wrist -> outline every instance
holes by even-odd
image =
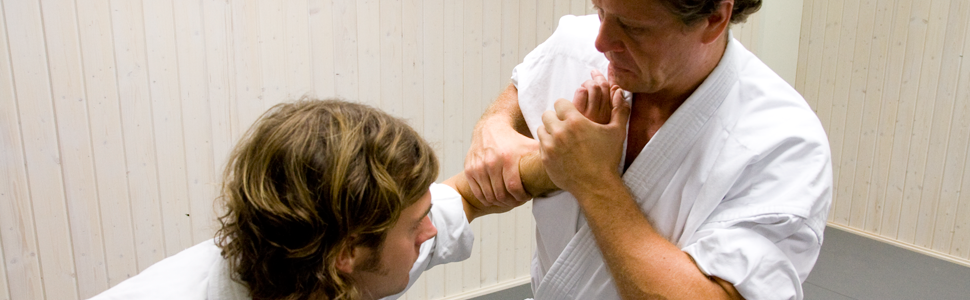
[[[575,196],[581,207],[585,207],[590,205],[594,205],[601,201],[613,199],[613,194],[618,192],[627,193],[627,188],[620,175],[616,172],[602,172],[601,175],[584,177],[585,178],[592,178],[589,180],[584,180],[569,188],[564,190],[568,191]]]

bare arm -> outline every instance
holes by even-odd
[[[522,157],[518,167],[522,176],[522,185],[528,193],[535,195],[541,195],[558,189],[549,178],[542,165],[541,158],[538,151],[534,151]],[[442,182],[447,185],[455,189],[462,197],[464,209],[469,222],[478,217],[494,213],[502,213],[510,210],[516,206],[486,206],[472,192],[464,173],[460,173]]]

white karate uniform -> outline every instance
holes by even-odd
[[[214,244],[214,240],[207,240],[154,264],[139,274],[126,280],[91,299],[97,300],[120,299],[135,299],[139,300],[156,299],[212,300],[251,299],[247,287],[231,279],[227,261],[220,255],[221,249]],[[474,237],[464,212],[461,197],[455,190],[445,185],[433,184],[430,189],[432,197],[431,221],[438,230],[438,234],[421,245],[420,254],[410,272],[408,288],[415,282],[422,272],[440,264],[464,260],[470,256]],[[383,299],[396,299],[403,295],[404,291]]]
[[[691,256],[703,273],[730,281],[746,299],[802,299],[802,284],[817,260],[832,193],[831,156],[826,135],[814,112],[795,90],[731,37],[726,51],[717,67],[650,140],[622,177],[654,229]],[[570,193],[561,193],[533,201],[537,246],[532,267],[533,290],[537,299],[619,299],[615,285],[575,198]],[[593,47],[599,24],[597,15],[563,17],[553,35],[529,54],[513,71],[513,82],[518,89],[519,105],[534,137],[541,122],[541,113],[553,109],[555,99],[569,99],[594,68],[606,75],[608,60]]]

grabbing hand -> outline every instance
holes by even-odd
[[[547,111],[542,116],[543,126],[538,129],[538,135],[543,164],[551,180],[559,187],[574,194],[597,188],[597,179],[606,176],[619,176],[619,166],[623,151],[623,144],[626,134],[626,125],[629,119],[630,107],[624,100],[622,92],[617,85],[610,88],[610,117],[607,124],[600,124],[589,119],[577,109],[575,105],[564,99],[557,100],[555,104],[555,112]],[[593,108],[586,111],[598,111],[597,103],[593,103]]]
[[[517,92],[514,86],[510,84],[490,110],[499,111],[483,118],[476,127],[469,150],[466,156],[464,173],[473,194],[485,206],[492,206],[515,207],[532,198],[524,189],[519,172],[519,162],[522,155],[538,150],[538,142],[532,138],[522,135],[510,125],[523,117],[518,107]]]

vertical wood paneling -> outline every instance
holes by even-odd
[[[309,39],[310,32],[308,12],[309,8],[308,0],[288,0],[283,2],[282,12],[283,32],[283,43],[280,43],[286,62],[283,66],[285,90],[284,97],[277,100],[296,99],[313,91]]]
[[[895,140],[894,131],[899,105],[899,93],[903,70],[901,63],[906,55],[906,48],[905,43],[908,33],[906,22],[893,22],[890,40],[890,46],[885,73],[886,77],[881,108],[874,171],[876,175],[871,185],[874,192],[871,197],[879,200],[873,202],[883,202],[881,214],[871,216],[875,232],[888,237],[886,228],[890,226],[889,217],[894,211],[898,214],[898,208],[901,203],[899,195],[902,190],[897,189],[890,192],[890,171],[893,161],[893,145]],[[893,20],[905,20],[909,18],[912,6],[912,0],[897,0]],[[895,237],[895,228],[892,228],[892,236]]]
[[[846,199],[843,206],[849,208],[848,215],[844,222],[858,228],[864,226],[865,216],[867,207],[864,201],[856,201],[859,191],[867,189],[863,184],[856,189],[855,183],[857,178],[868,178],[865,170],[857,167],[866,160],[860,153],[863,148],[863,121],[876,119],[871,114],[879,112],[875,110],[866,110],[866,99],[869,65],[872,52],[873,34],[875,22],[876,0],[862,0],[858,12],[858,23],[856,32],[854,53],[852,61],[851,80],[848,86],[848,94],[844,118],[845,135],[843,139],[842,164],[839,168],[844,172],[836,186],[840,199]],[[848,117],[850,116],[864,116],[862,117]]]
[[[147,59],[151,105],[149,109],[152,115],[155,140],[153,142],[157,152],[158,192],[157,196],[161,201],[162,225],[165,237],[165,255],[169,256],[192,245],[190,214],[188,198],[184,136],[181,110],[178,62],[174,29],[174,18],[171,2],[155,1],[144,1],[144,9]]]
[[[287,92],[287,81],[290,71],[296,72],[298,68],[288,64],[292,61],[288,58],[286,46],[289,46],[286,36],[291,33],[284,31],[288,29],[284,24],[284,1],[256,1],[257,51],[261,66],[260,72],[262,87],[260,95],[262,104],[260,111],[263,111],[288,97]]]
[[[396,116],[403,116],[404,107],[403,90],[403,38],[402,27],[403,17],[401,13],[403,3],[399,0],[381,1],[380,6],[380,16],[379,20],[380,32],[380,80],[379,90],[380,94],[381,108]]]
[[[213,141],[213,123],[209,117],[214,115],[210,109],[208,87],[206,77],[206,40],[203,22],[203,5],[197,1],[185,0],[175,0],[173,6],[178,64],[178,77],[184,130],[193,134],[183,134],[187,191],[189,206],[186,216],[190,222],[192,237],[191,245],[210,239],[217,225],[213,208],[212,201],[217,195],[217,174],[214,160]],[[215,101],[225,101],[216,97]]]
[[[572,0],[554,0],[553,9],[553,19],[552,28],[554,29],[558,27],[559,22],[559,18],[564,15],[571,14],[572,4]]]
[[[60,164],[64,180],[64,199],[67,205],[77,284],[81,298],[91,297],[108,287],[97,193],[96,187],[93,158],[87,115],[87,109],[80,52],[76,13],[73,5],[53,4],[44,1],[41,5],[44,23],[44,33],[48,50],[47,59],[50,69],[51,92],[53,99],[54,116],[57,132],[75,132],[75,134],[57,135],[60,157]]]
[[[849,108],[858,112],[863,109],[857,106],[863,101],[835,101],[835,99],[850,99],[850,88],[853,79],[857,82],[864,79],[853,75],[860,73],[852,69],[854,64],[857,69],[863,62],[863,56],[868,55],[868,38],[864,38],[857,46],[857,32],[867,36],[871,30],[871,23],[863,22],[872,18],[860,18],[859,8],[861,1],[857,0],[844,1],[842,18],[839,36],[839,58],[845,57],[850,60],[837,66],[832,97],[831,117],[827,129],[832,149],[841,149],[833,152],[833,166],[837,165],[842,167],[833,169],[833,179],[836,184],[833,193],[834,198],[848,199],[852,191],[850,184],[837,184],[851,179],[851,174],[855,161],[852,156],[843,155],[844,151],[852,152],[856,150],[852,147],[843,147],[846,137],[851,135],[854,139],[858,139],[857,127],[847,129],[846,118]],[[834,221],[842,223],[848,223],[851,201],[838,201],[833,206]],[[840,176],[843,169],[850,173],[846,176]],[[868,26],[868,30],[860,29]],[[856,60],[860,60],[859,64],[855,64]],[[861,45],[862,49],[857,49]]]
[[[915,225],[912,230],[916,245],[929,248],[932,243],[936,212],[943,168],[942,164],[945,150],[944,141],[948,128],[939,128],[949,126],[952,103],[947,96],[938,93],[940,86],[943,49],[946,41],[948,18],[950,14],[950,1],[934,1],[929,18],[923,61],[924,69],[920,76],[918,97],[921,101],[917,108],[917,114],[914,123],[914,139],[911,146],[913,150],[907,170],[914,175],[912,184],[907,177],[907,197],[912,189],[913,199],[919,199],[918,204],[912,212],[908,212],[907,224]],[[931,163],[930,157],[934,157]]]
[[[46,57],[47,51],[40,7],[37,1],[4,1],[8,31],[8,37],[13,73],[15,94],[19,116],[28,184],[29,196],[35,227],[38,259],[43,277],[44,296],[53,299],[70,299],[78,297],[77,281],[74,275],[76,271],[63,183],[62,158],[59,148],[55,115],[51,93],[49,67]]]
[[[257,5],[256,1],[234,0],[231,4],[232,54],[234,61],[231,71],[233,75],[235,106],[232,110],[236,112],[235,116],[231,121],[234,142],[240,137],[264,110],[263,98],[262,65],[259,54],[259,39],[257,13]]]
[[[461,98],[463,102],[462,135],[464,135],[461,154],[467,152],[470,146],[470,139],[468,133],[472,132],[475,124],[482,113],[482,72],[483,18],[482,14],[483,8],[483,0],[465,0],[463,4],[463,31],[462,38],[463,66],[461,75],[463,84]],[[482,247],[474,247],[470,258],[462,262],[463,278],[463,290],[467,291],[477,288],[481,285],[481,277],[482,261],[481,257]],[[470,225],[474,232],[481,232],[481,222],[474,222]],[[477,234],[475,243],[481,245],[482,234]]]
[[[335,96],[346,99],[359,99],[358,94],[358,59],[357,14],[356,1],[333,1],[332,6],[334,38],[334,67],[333,71],[335,79],[334,86]]]
[[[525,55],[539,43],[536,41],[537,23],[537,5],[536,1],[518,1],[519,7],[519,25],[518,32],[519,36],[518,41],[518,57],[517,61],[522,61]]]
[[[125,151],[131,214],[133,222],[134,240],[139,272],[165,257],[165,250],[158,192],[153,126],[148,94],[148,80],[145,43],[145,32],[143,24],[141,2],[112,0],[111,4],[113,35],[115,39],[115,48],[120,114],[122,118],[123,139]]]
[[[914,56],[921,56],[922,48],[922,43],[917,43],[918,38],[905,38],[909,37],[922,37],[924,33],[920,32],[922,22],[921,11],[927,11],[914,3],[907,3],[909,10],[903,11],[907,13],[903,20],[911,20],[907,22],[901,22],[900,30],[906,32],[900,44],[903,52],[900,60],[890,60],[897,62],[902,61],[898,69],[899,74],[893,83],[899,89],[894,89],[888,99],[896,107],[892,122],[887,123],[887,133],[893,137],[890,150],[891,156],[883,162],[889,162],[888,177],[886,192],[887,211],[883,216],[882,234],[896,239],[899,227],[899,218],[904,202],[903,191],[904,193],[905,165],[909,155],[908,146],[911,136],[911,125],[915,102],[916,87],[912,87],[918,79],[919,65]]]
[[[421,0],[404,0],[400,12],[402,20],[400,25],[402,42],[401,54],[402,58],[402,85],[401,104],[403,111],[401,116],[407,120],[412,127],[423,135],[425,130],[423,120],[425,116],[424,111],[425,100],[423,90],[424,73],[423,46],[424,39],[421,13],[422,9]],[[395,95],[388,95],[389,98]]]
[[[460,171],[463,161],[465,150],[464,144],[466,132],[464,130],[463,116],[464,108],[462,98],[464,63],[463,57],[464,45],[463,1],[444,1],[443,11],[444,17],[444,30],[443,35],[444,43],[443,59],[447,63],[444,68],[443,76],[444,90],[443,121],[444,131],[443,150],[440,157],[442,163],[441,172],[445,174],[454,174]],[[454,264],[444,265],[445,278],[444,291],[446,295],[460,293],[463,287],[463,273],[460,265]]]
[[[807,38],[810,45],[801,45],[796,86],[817,109],[831,140],[837,189],[830,221],[836,224],[860,230],[940,258],[967,265],[970,210],[965,190],[969,187],[967,154],[970,142],[970,101],[967,90],[970,64],[963,58],[970,47],[970,5],[962,1],[861,0],[858,7],[851,1],[840,2],[841,10],[828,7],[825,15],[817,13],[820,4],[832,6],[833,2],[806,1],[802,22],[814,28],[802,28],[803,41]],[[841,50],[833,57],[830,45],[837,41]],[[839,31],[834,30],[832,18],[840,15]],[[815,34],[823,22],[827,29],[821,36]],[[820,38],[826,42],[820,49],[815,42]],[[822,50],[821,60],[815,57],[817,50]],[[847,42],[855,44],[850,51]]]
[[[812,15],[816,4],[816,0],[804,0],[803,4],[799,37],[799,53],[807,53],[811,39]],[[798,55],[796,67],[795,80],[793,86],[800,91],[805,89],[805,84],[808,66],[808,55]]]
[[[335,95],[335,63],[334,50],[335,44],[333,3],[329,0],[309,0],[308,9],[308,23],[310,35],[310,47],[313,93],[316,97],[323,98],[331,97]]]
[[[799,54],[807,57],[806,62],[808,66],[806,69],[806,74],[803,87],[800,92],[806,100],[817,112],[818,108],[817,100],[818,98],[818,87],[820,83],[822,63],[814,63],[822,60],[822,50],[825,44],[825,28],[827,5],[832,1],[817,1],[813,7],[812,12],[812,19],[810,28],[803,29],[808,31],[809,39],[808,52]]]
[[[925,76],[924,72],[932,75],[932,66],[925,65],[927,58],[936,48],[927,49],[927,29],[931,11],[929,5],[914,5],[913,12],[910,22],[910,36],[907,47],[907,59],[908,63],[904,62],[904,72],[900,95],[900,106],[895,134],[898,148],[894,147],[894,155],[898,153],[907,155],[897,157],[899,164],[895,165],[898,169],[889,171],[894,175],[898,174],[895,184],[902,192],[902,201],[901,208],[896,217],[891,219],[896,225],[896,239],[909,243],[915,242],[915,235],[915,223],[920,201],[918,197],[919,186],[923,175],[921,161],[925,162],[925,153],[918,153],[919,149],[926,149],[917,145],[923,144],[924,137],[917,135],[925,133],[923,126],[928,113],[932,112],[933,102],[919,103],[921,77]],[[940,3],[936,0],[933,4]]]
[[[958,170],[963,160],[962,180],[957,176],[948,176],[944,182],[943,193],[942,197],[954,200],[958,203],[951,205],[956,206],[953,212],[955,217],[952,229],[952,241],[948,249],[944,248],[943,251],[964,259],[970,259],[970,158],[970,141],[964,137],[970,136],[970,61],[967,57],[970,51],[970,36],[964,36],[963,51],[960,55],[961,65],[958,80],[951,136],[950,148],[947,153],[947,168],[953,167]],[[970,23],[964,26],[970,33]]]
[[[220,187],[221,175],[230,152],[235,142],[234,127],[239,125],[233,123],[234,115],[234,104],[236,100],[231,67],[233,61],[231,28],[232,28],[230,3],[226,1],[212,0],[206,0],[202,2],[203,25],[203,41],[205,49],[205,59],[206,99],[209,105],[209,115],[211,126],[211,144],[213,174],[216,176],[213,181],[206,183],[218,194]],[[204,198],[203,203],[208,205],[207,210],[214,213],[210,200]],[[217,223],[214,219],[204,220],[200,220],[212,224]],[[193,222],[194,231],[199,228],[198,222]],[[193,211],[198,211],[198,206],[194,206]],[[241,131],[236,127],[235,131]]]
[[[546,39],[552,33],[555,28],[556,21],[555,17],[555,0],[535,0],[536,9],[536,13],[534,17],[536,24],[536,31],[535,44],[537,45]]]
[[[22,21],[15,16],[12,20],[8,15],[10,11],[10,5],[5,1],[0,3],[0,13],[4,17],[0,24],[0,79],[0,150],[0,171],[4,180],[0,180],[0,245],[3,249],[4,294],[9,294],[10,299],[42,299],[44,295],[44,286],[38,253],[37,236],[31,204],[31,196],[28,187],[28,181],[17,95],[14,85],[14,75],[8,34],[9,30],[7,24],[13,21]]]
[[[95,177],[101,217],[101,228],[104,245],[108,282],[108,286],[113,286],[138,272],[133,238],[133,224],[130,213],[130,200],[128,196],[126,166],[122,159],[125,155],[116,76],[110,9],[108,0],[102,0],[77,7],[80,39],[84,42],[81,46],[84,74],[88,119],[93,149]]]
[[[361,0],[356,2],[357,16],[357,44],[358,76],[359,84],[357,100],[362,103],[377,107],[381,105],[380,93],[382,85],[381,74],[382,63],[380,55],[380,40],[381,36],[380,31],[380,6],[378,0]]]
[[[874,184],[881,175],[876,168],[881,164],[877,160],[878,143],[881,138],[879,128],[883,104],[884,90],[886,80],[887,60],[889,53],[892,24],[892,17],[894,13],[894,1],[877,1],[868,69],[868,77],[865,89],[865,109],[862,119],[862,134],[859,143],[857,170],[854,183],[852,203],[852,215],[850,221],[856,224],[862,223],[861,227],[871,232],[878,231],[879,221],[883,211],[885,200]],[[855,220],[864,209],[863,221]],[[859,203],[863,203],[866,207],[861,209]]]
[[[854,163],[852,158],[841,159],[844,150],[842,146],[846,135],[846,113],[848,101],[838,101],[834,99],[849,99],[849,87],[852,79],[853,55],[856,51],[856,30],[859,26],[859,10],[860,0],[849,0],[843,2],[843,9],[837,37],[838,41],[838,58],[846,57],[850,60],[838,65],[834,69],[834,76],[831,86],[822,90],[826,91],[831,87],[831,93],[821,93],[821,97],[828,97],[828,101],[820,100],[819,115],[823,114],[822,103],[826,102],[831,103],[829,114],[827,131],[829,134],[830,146],[839,151],[832,151],[832,158],[833,166],[850,166]],[[839,201],[834,204],[831,219],[841,223],[848,223],[851,201]],[[845,188],[837,184],[833,192],[833,198],[848,198],[847,193],[851,193],[851,188]],[[833,168],[833,182],[838,183],[844,180],[841,176],[841,168]]]
[[[6,268],[5,263],[1,263],[6,261],[3,254],[3,249],[4,248],[0,247],[0,297],[3,297],[3,299],[11,299],[10,291],[9,287],[7,283],[7,272]]]
[[[962,81],[953,81],[952,79],[961,77],[960,70],[967,33],[968,17],[970,13],[970,4],[963,1],[951,2],[943,55],[941,59],[941,72],[937,96],[940,103],[935,112],[932,129],[933,137],[928,158],[936,157],[941,159],[931,159],[927,160],[928,170],[940,170],[939,186],[932,186],[934,194],[921,194],[921,198],[938,198],[935,215],[927,215],[927,220],[919,223],[933,223],[932,245],[928,247],[941,252],[949,252],[958,204],[960,182],[964,175],[962,166],[965,162],[965,156],[968,139],[960,138],[970,136],[970,132],[960,122],[960,106],[957,102],[957,93]],[[921,219],[925,216],[921,213]]]

